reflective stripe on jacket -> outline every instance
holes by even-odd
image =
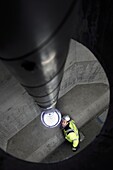
[[[74,140],[74,144],[76,140],[76,145],[78,145],[79,141],[79,133],[74,121],[75,120],[71,120],[69,123],[69,128],[65,130],[65,127],[63,131],[64,131],[65,139],[66,139],[70,142],[73,142]]]

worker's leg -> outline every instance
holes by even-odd
[[[77,138],[75,139],[74,139],[72,143],[74,144],[72,144],[75,149],[77,147],[79,143],[79,139]]]
[[[69,133],[66,137],[67,140],[72,143],[72,149],[74,152],[78,149],[79,143],[79,135],[77,135],[73,132]]]
[[[66,136],[66,138],[67,140],[72,143],[73,147],[77,147],[79,143],[79,136],[77,135],[73,132],[72,132],[70,133]]]

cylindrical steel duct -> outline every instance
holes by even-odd
[[[7,67],[18,80],[21,84],[27,91],[35,100],[40,107],[45,108],[52,107],[56,104],[58,96],[60,85],[61,79],[62,81],[63,71],[68,51],[71,29],[72,19],[73,15],[72,15],[75,3],[75,0],[64,0],[60,1],[46,0],[36,1],[34,0],[30,2],[26,0],[19,0],[12,3],[11,5],[11,0],[7,5],[2,3],[1,7],[7,10],[3,11],[4,18],[3,20],[1,15],[0,48],[0,58]]]

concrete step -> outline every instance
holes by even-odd
[[[21,159],[27,160],[29,161],[38,162],[42,161],[45,157],[52,152],[60,145],[64,142],[64,138],[62,134],[61,130],[58,125],[56,128],[50,129],[47,128],[41,123],[40,116],[38,116],[24,128],[8,141],[7,150],[7,152]],[[59,99],[57,106],[57,107],[62,113],[66,113],[70,115],[75,121],[78,127],[79,128],[80,128],[99,113],[103,111],[104,109],[108,107],[109,103],[109,90],[107,85],[103,84],[86,84],[82,85],[78,85],[75,87],[65,95]]]
[[[53,163],[65,160],[70,158],[81,151],[82,150],[92,141],[93,141],[93,140],[100,131],[101,129],[101,124],[98,119],[99,118],[95,118],[93,119],[89,122],[87,123],[81,128],[80,129],[81,140],[79,149],[75,152],[72,151],[72,147],[71,144],[66,141],[64,142],[50,154],[40,162],[45,163]]]

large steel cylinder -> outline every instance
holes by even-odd
[[[4,3],[6,2],[1,3],[1,10],[4,17],[0,16],[1,20],[0,43],[0,58],[6,66],[19,81],[21,84],[34,99],[41,108],[47,108],[52,107],[56,104],[60,87],[60,83],[62,79],[64,67],[68,51],[69,45],[70,36],[72,28],[70,26],[72,23],[73,12],[75,1],[71,0],[59,0],[55,1],[51,0],[41,0],[37,1],[33,0],[32,1],[22,0],[17,0],[12,3],[11,2]],[[2,11],[2,8],[6,10]]]

